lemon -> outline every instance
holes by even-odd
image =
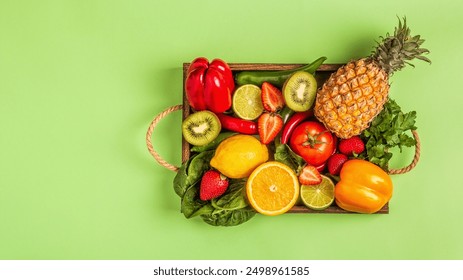
[[[258,118],[262,113],[264,109],[263,106],[261,94],[261,90],[258,86],[251,84],[245,84],[236,89],[233,95],[232,106],[234,113],[239,117],[246,120],[253,120]]]
[[[303,203],[309,208],[315,210],[323,210],[329,207],[333,203],[334,199],[334,184],[331,179],[323,175],[322,176],[322,182],[317,185],[301,185],[300,194]]]
[[[245,178],[249,176],[256,167],[268,160],[269,156],[267,147],[254,137],[249,135],[238,134],[230,137],[221,142],[217,148],[215,153],[210,162],[211,166],[216,169],[228,178]]]

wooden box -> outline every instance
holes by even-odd
[[[288,70],[303,66],[303,64],[278,64],[256,63],[228,63],[234,75],[235,74],[240,71],[254,70],[263,71]],[[355,214],[355,213],[343,210],[334,203],[330,207],[324,210],[312,210],[303,205],[296,205],[286,213],[336,213]],[[342,65],[343,64],[323,64],[318,69],[315,75],[318,85],[323,84],[326,79]],[[185,87],[183,84],[183,120],[192,112],[186,98]],[[184,162],[190,157],[190,144],[183,139],[182,144],[182,162]],[[190,63],[183,63],[183,78],[184,84]],[[389,207],[387,203],[382,209],[374,214],[389,214]]]

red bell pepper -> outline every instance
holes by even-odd
[[[185,84],[185,90],[187,99],[191,107],[198,111],[207,109],[216,113],[221,113],[231,108],[232,103],[232,95],[235,87],[233,75],[227,63],[220,59],[215,59],[210,63],[205,57],[200,57],[193,60],[188,69]]]

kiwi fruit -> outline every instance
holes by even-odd
[[[297,112],[307,111],[311,108],[315,100],[316,96],[317,84],[316,80],[313,75],[307,72],[303,71],[297,71],[290,76],[285,82],[282,90],[285,101],[287,106],[291,109]]]
[[[182,133],[186,141],[191,144],[197,146],[202,146],[207,144],[214,140],[217,137],[221,130],[221,124],[219,118],[213,112],[206,110],[202,110],[189,115],[182,123]]]

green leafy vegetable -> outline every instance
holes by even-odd
[[[249,220],[255,216],[256,212],[250,207],[240,209],[231,211],[221,211],[208,215],[202,215],[201,218],[207,223],[214,226],[234,226],[239,225]]]
[[[384,106],[384,108],[372,122],[369,128],[363,131],[361,136],[364,140],[366,144],[366,156],[368,160],[378,165],[385,170],[388,171],[388,165],[389,161],[392,157],[392,153],[387,150],[397,146],[402,153],[402,146],[409,147],[414,146],[416,143],[415,139],[407,134],[407,131],[416,130],[415,121],[417,112],[413,111],[407,113],[403,113],[399,105],[393,100],[389,99]]]
[[[224,195],[211,201],[211,204],[214,209],[211,213],[200,216],[208,224],[216,226],[233,226],[241,224],[252,218],[256,213],[248,204],[245,195],[246,180],[231,180],[229,187]]]
[[[217,198],[211,200],[211,203],[214,208],[222,210],[235,210],[245,208],[248,204],[245,198],[245,187],[246,181],[242,180],[230,180],[229,186],[226,192],[221,196]]]
[[[193,157],[188,167],[188,171],[187,184],[191,185],[196,183],[196,182],[200,180],[204,172],[210,169],[209,163],[212,158],[214,155],[215,151],[207,151],[200,153]]]
[[[195,155],[189,158],[179,169],[173,181],[174,190],[178,196],[183,197],[185,193],[190,187],[198,182],[205,171],[209,170],[209,160],[214,156],[214,151],[208,151]]]
[[[293,169],[296,173],[298,175],[306,163],[304,159],[292,151],[290,147],[286,144],[282,144],[278,140],[275,140],[275,148],[274,159],[288,166]]]
[[[183,196],[190,185],[187,185],[187,176],[188,178],[187,170],[187,166],[188,168],[190,161],[191,163],[191,158],[185,162],[179,169],[176,176],[174,178],[173,182],[174,190],[178,196],[183,197]]]
[[[202,146],[193,146],[190,150],[190,151],[195,152],[201,152],[211,150],[215,150],[220,143],[224,140],[232,136],[238,134],[234,132],[223,132],[219,134],[214,140],[207,144]]]
[[[203,201],[199,199],[199,189],[198,184],[191,186],[186,192],[182,198],[181,203],[181,211],[186,218],[191,218],[200,215],[211,214],[214,209],[207,201]]]
[[[181,211],[187,219],[199,216],[208,224],[216,226],[234,226],[245,222],[252,218],[256,213],[248,204],[245,194],[245,190],[246,180],[230,180],[229,186],[226,192],[221,196],[210,201],[204,201],[200,200],[199,195],[200,181],[203,174],[210,169],[209,163],[214,154],[215,150],[208,150],[192,156],[191,158],[182,165],[174,179],[173,184],[174,190],[181,198]]]

